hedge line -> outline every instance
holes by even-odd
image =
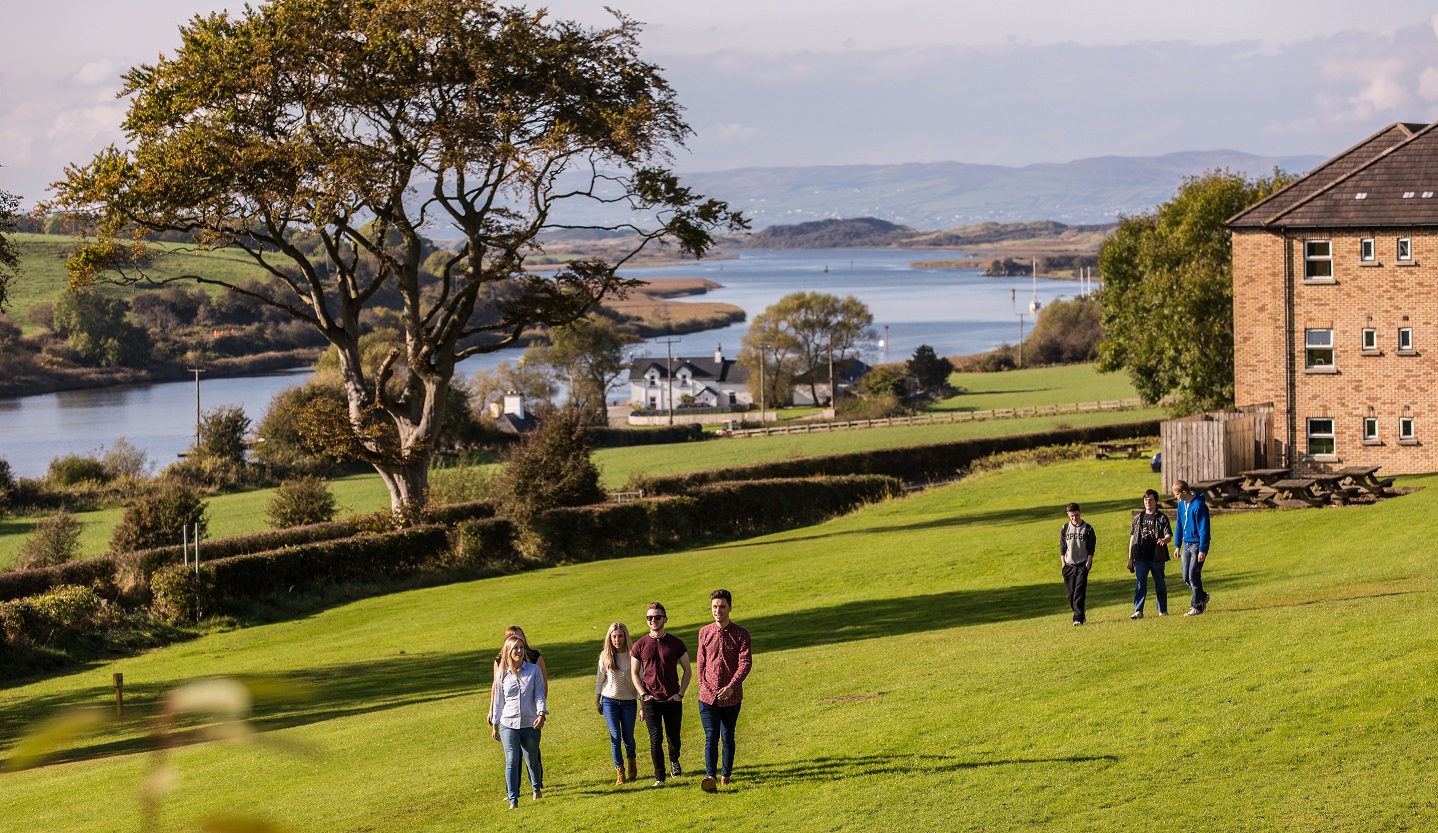
[[[588,436],[595,447],[622,447],[695,441],[704,439],[703,427],[699,424],[682,424],[649,429],[635,429],[600,427],[590,429]]]
[[[994,454],[1047,446],[1096,442],[1159,434],[1159,421],[1152,421],[1056,430],[1028,434],[959,440],[951,442],[863,451],[777,461],[651,478],[645,481],[645,488],[652,494],[679,494],[710,483],[767,479],[864,474],[886,475],[911,482],[948,478],[968,468],[974,461]]]
[[[38,594],[61,585],[91,586],[104,597],[112,599],[121,594],[143,595],[154,573],[162,567],[183,562],[183,546],[176,545],[75,561],[65,564],[31,570],[0,572],[0,602]],[[280,530],[273,530],[200,542],[200,554],[202,562],[351,537],[360,533],[369,521],[369,516],[358,516],[340,520]],[[473,501],[431,508],[426,517],[430,522],[452,526],[470,519],[494,517],[496,505],[489,501]]]

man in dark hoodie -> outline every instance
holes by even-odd
[[[1093,527],[1082,520],[1079,505],[1071,502],[1067,507],[1068,521],[1061,529],[1059,549],[1062,573],[1073,614],[1073,626],[1084,625],[1087,577],[1092,565],[1096,544],[1096,536]]]

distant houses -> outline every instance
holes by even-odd
[[[1240,405],[1272,402],[1272,460],[1303,474],[1350,466],[1381,466],[1389,475],[1438,470],[1438,125],[1398,123],[1388,127],[1309,172],[1298,181],[1231,219],[1234,284],[1235,399]]]
[[[712,357],[649,357],[636,360],[630,369],[630,400],[646,410],[664,411],[685,406],[711,408],[754,405],[755,401],[747,387],[749,373],[733,359],[725,357],[720,344]]]

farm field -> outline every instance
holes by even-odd
[[[998,408],[1015,408],[1137,398],[1138,394],[1125,373],[1099,373],[1093,364],[1084,364],[1028,369],[997,373],[956,373],[951,375],[949,384],[965,389],[964,393],[935,402],[928,410],[936,412],[965,411]]]
[[[1438,648],[1430,637],[1438,574],[1423,547],[1389,547],[1377,558],[1363,543],[1392,539],[1438,509],[1438,477],[1402,478],[1419,492],[1370,506],[1218,516],[1206,578],[1214,599],[1206,615],[1188,619],[1176,566],[1169,568],[1171,617],[1129,621],[1132,579],[1123,567],[1129,510],[1155,478],[1142,460],[1016,467],[874,506],[817,527],[664,555],[576,565],[365,600],[287,622],[222,633],[5,690],[0,750],[9,750],[27,725],[63,706],[109,703],[111,673],[124,672],[131,717],[67,748],[55,765],[0,776],[8,824],[26,831],[139,830],[139,790],[152,765],[141,727],[160,690],[209,675],[266,675],[314,687],[314,699],[262,704],[253,723],[259,743],[221,743],[190,736],[169,757],[177,776],[154,829],[189,830],[218,815],[257,817],[291,831],[648,830],[866,830],[891,813],[920,830],[1109,831],[1385,831],[1434,829],[1438,822],[1424,752],[1438,742]],[[692,688],[685,711],[684,775],[664,790],[612,785],[605,728],[592,703],[595,654],[607,623],[619,619],[637,629],[646,601],[666,601],[673,630],[690,645],[707,617],[707,591],[723,586],[735,593],[734,619],[755,636],[755,671],[747,683],[734,785],[711,797],[698,791],[702,738]],[[489,666],[505,625],[523,624],[550,667],[552,720],[544,733],[545,799],[504,810],[500,752],[483,725]],[[1071,628],[1053,541],[1067,500],[1078,500],[1100,535],[1086,628]]]

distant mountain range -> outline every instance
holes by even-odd
[[[1172,197],[1183,178],[1222,168],[1256,177],[1269,175],[1275,167],[1290,173],[1303,173],[1325,160],[1320,156],[1271,157],[1223,150],[1175,153],[1156,157],[1098,157],[1070,162],[1009,167],[951,162],[874,165],[753,168],[684,174],[685,184],[704,194],[726,200],[750,218],[753,229],[825,219],[875,217],[915,229],[944,229],[991,221],[1005,223],[1056,220],[1069,225],[1112,223],[1119,214],[1141,213]]]

